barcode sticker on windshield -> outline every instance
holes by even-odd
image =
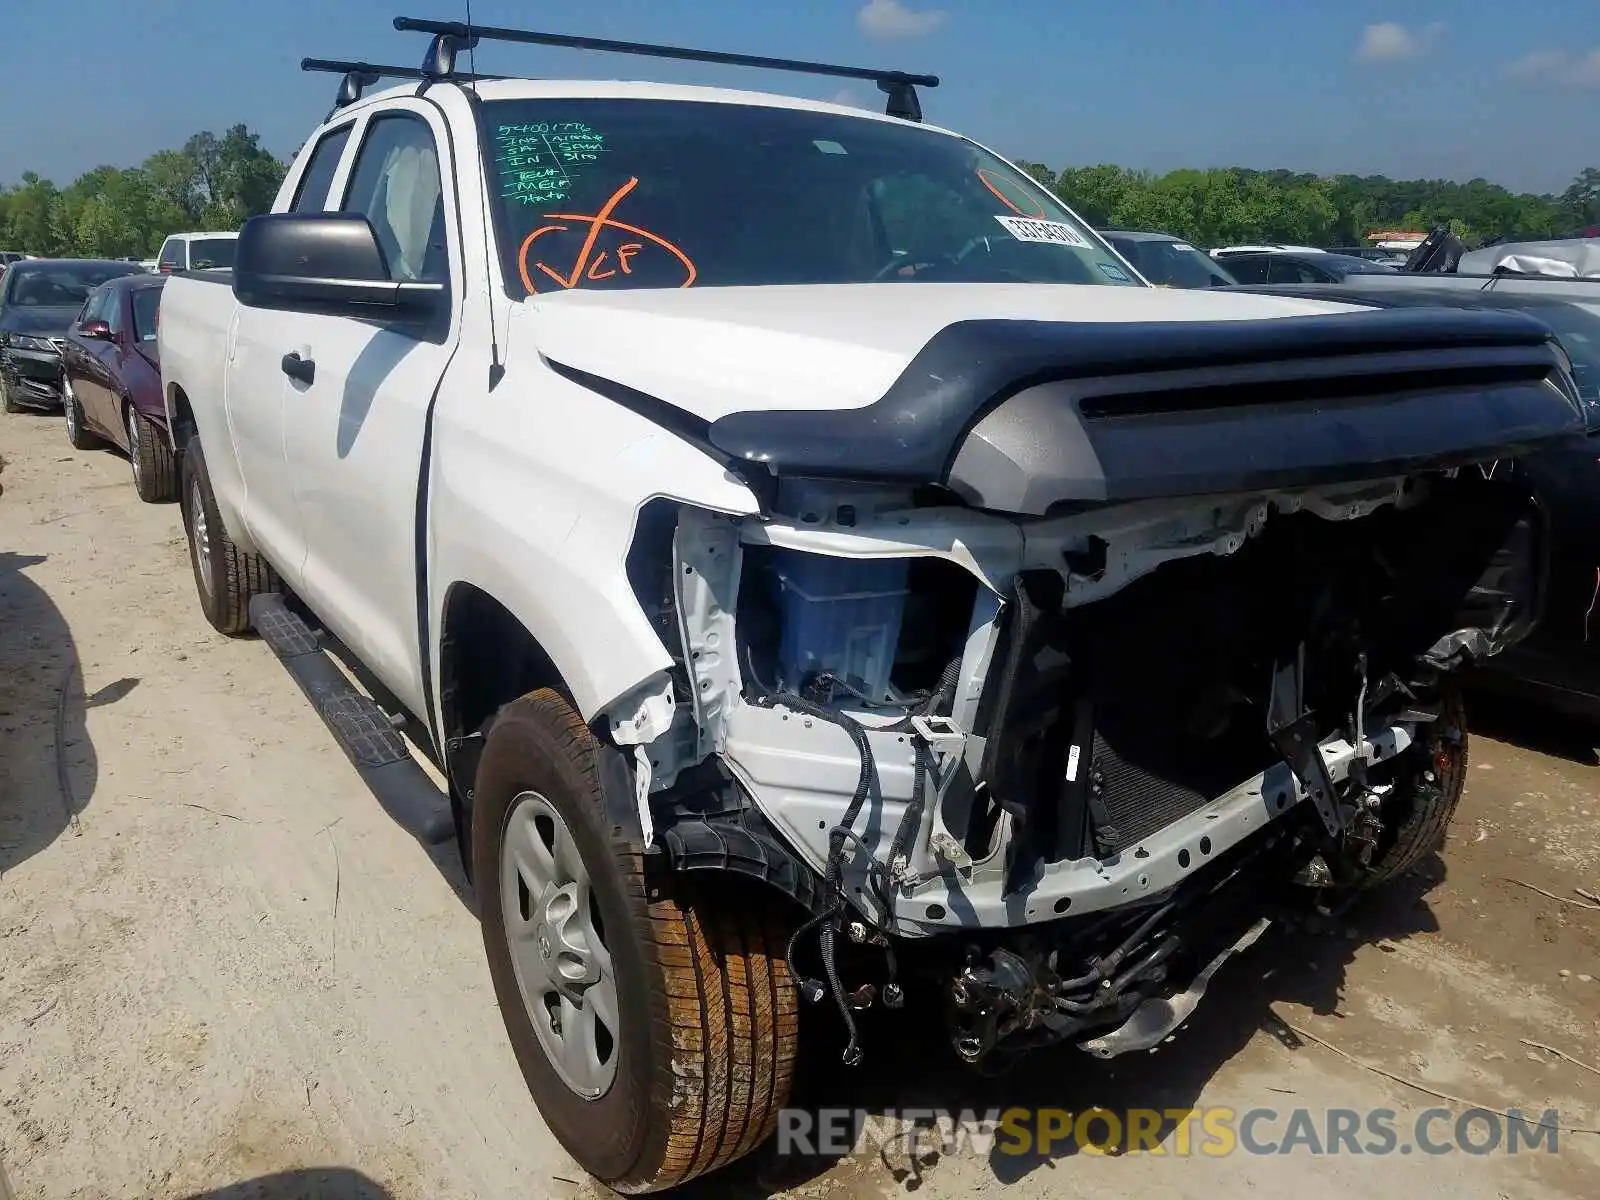
[[[1071,246],[1079,248],[1089,248],[1089,242],[1071,225],[1061,222],[1022,217],[997,215],[995,219],[1017,239],[1021,241]]]

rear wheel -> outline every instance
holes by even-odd
[[[183,515],[197,590],[204,616],[219,631],[233,636],[250,631],[248,604],[253,596],[279,590],[280,585],[274,572],[259,556],[242,551],[229,536],[218,511],[206,469],[198,436],[187,442],[182,462]]]
[[[503,1019],[528,1086],[553,1134],[585,1169],[619,1192],[645,1192],[670,1187],[724,1166],[758,1146],[770,1134],[789,1095],[797,1040],[796,996],[783,955],[786,922],[746,898],[718,903],[674,877],[666,889],[647,889],[641,848],[606,818],[601,756],[617,752],[599,742],[561,694],[543,689],[508,705],[494,721],[477,771],[471,837],[486,951]]]
[[[140,499],[148,503],[161,503],[176,499],[178,487],[176,458],[169,442],[161,430],[146,418],[130,403],[124,411],[129,455],[135,488]]]

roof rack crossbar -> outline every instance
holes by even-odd
[[[337,94],[334,107],[336,111],[359,100],[365,88],[371,86],[384,78],[424,80],[437,78],[425,69],[405,66],[373,64],[362,61],[313,58],[302,58],[301,67],[302,71],[340,74],[344,76]],[[498,77],[485,75],[453,75],[450,77],[464,81],[488,80]]]
[[[442,39],[451,39],[464,47],[479,39],[616,53],[874,81],[887,95],[886,115],[921,121],[922,113],[915,87],[938,87],[939,76],[781,58],[498,27],[397,16],[393,23],[396,30],[432,34],[437,46]],[[429,61],[435,61],[434,49],[430,48]]]

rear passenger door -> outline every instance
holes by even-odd
[[[458,335],[463,283],[453,175],[447,133],[434,106],[407,98],[385,107],[366,121],[338,203],[328,206],[369,218],[395,280],[445,283],[453,300],[448,323],[430,331],[402,329],[345,317],[296,317],[299,341],[279,347],[315,364],[313,381],[288,380],[283,442],[307,545],[299,593],[342,641],[413,711],[423,711],[418,628],[417,504],[428,411]]]

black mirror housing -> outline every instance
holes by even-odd
[[[233,292],[241,304],[252,307],[390,321],[428,320],[448,310],[448,294],[444,283],[395,282],[371,222],[363,214],[324,212],[268,214],[251,218],[241,229],[233,272]]]

